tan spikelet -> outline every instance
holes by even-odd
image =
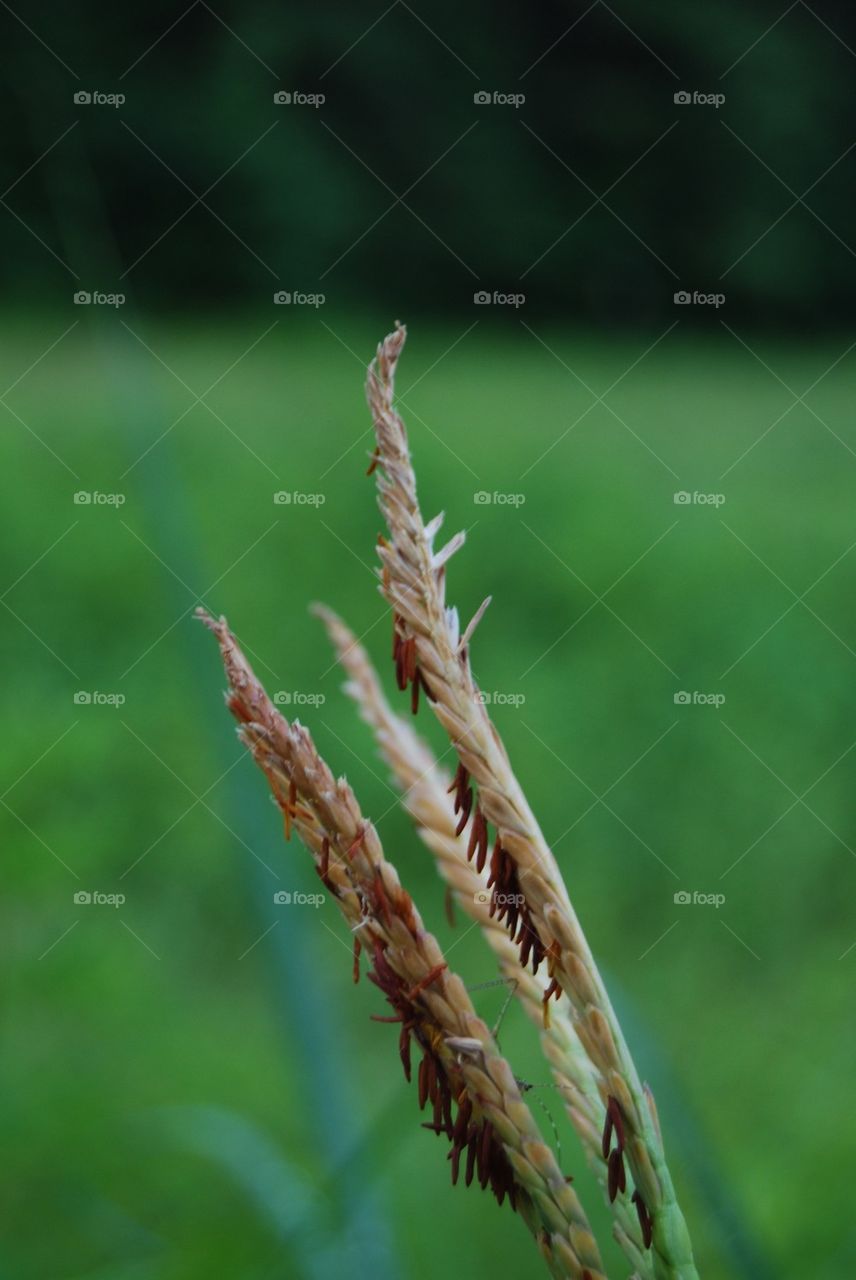
[[[380,346],[368,373],[367,394],[375,428],[379,501],[391,536],[379,541],[383,592],[392,607],[399,684],[410,685],[415,708],[422,689],[456,750],[465,775],[459,788],[464,820],[471,811],[495,828],[496,841],[491,859],[491,878],[497,914],[518,946],[522,965],[532,962],[534,973],[547,962],[551,995],[563,990],[571,1005],[576,1033],[595,1069],[604,1104],[619,1105],[604,1083],[614,1076],[624,1086],[618,1123],[609,1128],[621,1163],[626,1157],[636,1186],[633,1195],[643,1235],[652,1246],[655,1276],[660,1280],[698,1280],[688,1232],[676,1198],[662,1143],[634,1064],[554,858],[509,763],[508,755],[478,693],[455,609],[445,607],[445,582],[449,555],[464,542],[459,534],[441,551],[433,549],[440,518],[425,526],[420,509],[405,427],[394,406],[394,373],[406,336],[400,325]]]
[[[345,687],[373,731],[382,755],[402,795],[402,801],[461,909],[478,924],[496,956],[502,974],[533,1023],[539,1028],[542,1048],[593,1173],[608,1197],[607,1167],[601,1151],[606,1112],[598,1088],[595,1072],[579,1041],[565,999],[554,1006],[548,1026],[544,1026],[541,982],[527,969],[521,967],[518,950],[500,921],[489,913],[490,894],[486,868],[480,873],[469,858],[467,833],[455,836],[456,825],[448,793],[452,780],[437,761],[430,746],[408,721],[392,710],[366,650],[352,632],[332,610],[317,604],[312,610],[323,620],[339,660],[349,678]],[[616,1237],[641,1280],[647,1280],[652,1274],[651,1256],[644,1251],[636,1213],[627,1195],[615,1199]]]
[[[515,1077],[474,1009],[461,979],[447,967],[437,941],[424,927],[416,907],[385,856],[375,828],[361,813],[354,793],[344,779],[335,779],[303,725],[286,721],[267,696],[226,625],[197,610],[218,639],[228,681],[227,705],[239,724],[240,735],[267,778],[289,833],[293,826],[312,855],[319,875],[372,965],[369,976],[386,997],[400,1026],[400,1053],[409,1079],[411,1040],[422,1057],[419,1069],[420,1102],[433,1105],[432,1130],[449,1138],[454,1181],[462,1158],[483,1187],[489,1184],[500,1203],[507,1195],[535,1236],[553,1275],[564,1280],[606,1280],[597,1245],[578,1197],[566,1181],[523,1100]]]

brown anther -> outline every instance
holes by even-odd
[[[436,1081],[432,1098],[433,1110],[433,1123],[438,1133],[443,1131],[444,1127],[444,1100],[442,1088]]]
[[[620,1150],[616,1148],[611,1153],[608,1160],[608,1191],[610,1202],[614,1202],[618,1193],[625,1190],[626,1182],[623,1156]]]
[[[362,827],[359,831],[346,852],[347,859],[351,860],[364,843],[367,832],[367,827]]]
[[[483,871],[486,862],[489,843],[489,838],[487,822],[479,810],[481,818],[478,840],[478,845],[476,857],[476,869],[479,874]]]
[[[447,790],[448,793],[455,792],[454,813],[458,813],[462,804],[464,795],[467,789],[469,782],[469,774],[465,766],[459,761],[454,778]]]
[[[399,1052],[406,1080],[409,1084],[411,1080],[411,1044],[410,1040],[411,1030],[411,1024],[407,1023],[402,1025],[399,1042]]]
[[[461,799],[460,808],[460,815],[455,832],[456,837],[460,835],[464,829],[469,819],[473,801],[473,792],[471,787],[467,786]]]
[[[652,1221],[646,1205],[638,1190],[635,1190],[632,1197],[632,1201],[636,1207],[645,1248],[650,1248],[653,1236],[652,1225]]]
[[[434,982],[447,967],[446,963],[444,962],[435,966],[425,975],[418,982],[406,995],[407,1000],[412,1001],[428,986]]]
[[[614,1126],[614,1120],[609,1106],[607,1106],[602,1137],[602,1155],[605,1161],[608,1159],[610,1153],[612,1134]]]
[[[408,682],[415,680],[417,667],[416,660],[416,640],[414,636],[410,636],[405,643],[405,653],[404,666],[405,676]]]
[[[542,1004],[544,1025],[545,1029],[549,1028],[551,1024],[550,1020],[549,1003],[552,996],[556,994],[561,994],[561,988],[554,977],[544,992],[542,998]]]
[[[476,1125],[472,1123],[468,1135],[468,1144],[467,1161],[465,1175],[465,1184],[468,1188],[472,1182],[475,1168],[479,1137],[479,1131]]]
[[[617,1146],[620,1151],[623,1151],[625,1146],[625,1136],[623,1118],[619,1103],[615,1097],[610,1095],[607,1102],[607,1112],[611,1119],[615,1131]]]
[[[467,853],[467,860],[471,861],[481,838],[481,830],[484,824],[484,820],[479,805],[477,804],[473,818],[468,842]]]

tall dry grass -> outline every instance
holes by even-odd
[[[479,694],[469,659],[470,642],[486,606],[482,605],[462,632],[456,610],[445,606],[446,565],[466,540],[460,531],[438,550],[434,544],[442,524],[442,514],[425,524],[420,507],[405,426],[394,405],[394,374],[407,335],[400,325],[380,345],[368,373],[367,392],[377,441],[374,460],[380,504],[390,536],[379,541],[383,593],[393,609],[397,675],[412,690],[414,706],[422,689],[458,756],[457,805],[476,833],[474,855],[484,860],[490,826],[494,831],[489,878],[497,904],[495,912],[519,949],[521,966],[531,963],[535,973],[545,962],[550,980],[543,1001],[565,994],[578,1040],[589,1060],[607,1116],[602,1144],[612,1202],[629,1190],[624,1161],[632,1173],[632,1193],[645,1248],[651,1248],[657,1280],[693,1280],[697,1277],[688,1230],[674,1192],[652,1096],[643,1086],[599,972],[552,853],[510,765],[509,756]]]
[[[353,791],[344,779],[335,779],[304,726],[286,721],[265,693],[224,620],[216,621],[200,609],[198,614],[218,639],[228,682],[227,704],[239,725],[239,734],[268,780],[273,796],[283,815],[286,838],[295,830],[313,857],[317,873],[354,934],[353,976],[359,981],[361,955],[367,955],[368,976],[386,998],[391,1013],[379,1019],[399,1027],[398,1050],[406,1078],[410,1081],[413,1048],[420,1057],[418,1076],[420,1109],[431,1103],[430,1129],[448,1140],[453,1183],[465,1163],[464,1182],[490,1186],[500,1205],[506,1197],[528,1224],[554,1276],[605,1280],[597,1244],[578,1198],[542,1138],[509,1065],[500,1054],[487,1026],[476,1014],[461,978],[451,971],[435,938],[425,929],[414,903],[384,853],[374,825],[362,815]]]
[[[349,678],[349,690],[372,729],[421,836],[459,905],[481,928],[503,975],[539,1029],[541,1045],[586,1158],[614,1211],[614,1233],[639,1280],[698,1280],[687,1229],[676,1199],[651,1094],[641,1081],[555,860],[526,799],[472,675],[469,651],[485,602],[464,630],[445,599],[447,563],[464,544],[463,532],[435,550],[442,517],[423,522],[405,427],[394,405],[394,375],[406,335],[401,325],[382,342],[368,373],[367,393],[377,440],[371,465],[389,535],[379,540],[381,590],[391,606],[396,681],[415,713],[423,699],[443,725],[458,760],[454,778],[446,778],[426,744],[390,706],[365,651],[334,613],[318,607]],[[521,1087],[409,897],[346,781],[334,777],[303,725],[288,722],[271,703],[226,625],[199,612],[219,641],[229,686],[227,699],[242,738],[265,775],[284,819],[286,839],[296,830],[354,936],[354,980],[364,953],[370,979],[385,997],[391,1012],[378,1020],[398,1025],[400,1057],[408,1080],[415,1045],[420,1108],[432,1104],[427,1128],[447,1139],[453,1180],[476,1181],[516,1209],[531,1231],[553,1275],[581,1280],[605,1277],[600,1253],[577,1193],[569,1186],[524,1101]]]
[[[498,963],[500,972],[531,1021],[538,1027],[541,1047],[589,1165],[609,1201],[609,1167],[603,1156],[603,1134],[607,1121],[606,1110],[598,1090],[596,1076],[578,1038],[566,1001],[555,1002],[545,1019],[544,988],[534,973],[521,965],[519,950],[491,905],[493,898],[487,865],[479,867],[469,851],[472,833],[455,831],[458,825],[449,796],[454,780],[443,770],[425,739],[415,732],[412,723],[393,712],[365,648],[336,614],[324,606],[315,606],[314,612],[323,620],[340,662],[349,678],[345,689],[374,733],[381,756],[389,767],[405,807],[461,910],[479,926]],[[614,1234],[641,1280],[653,1276],[651,1259],[645,1247],[636,1213],[626,1194],[613,1198]]]

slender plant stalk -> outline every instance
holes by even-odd
[[[491,895],[486,866],[480,871],[468,855],[467,833],[456,834],[457,821],[449,797],[452,780],[441,767],[427,741],[413,729],[412,723],[393,712],[365,648],[334,612],[318,604],[312,609],[322,620],[348,678],[345,689],[372,730],[410,816],[461,910],[479,925],[498,962],[501,973],[533,1023],[539,1027],[541,1047],[591,1169],[609,1200],[609,1171],[602,1155],[602,1135],[606,1122],[606,1110],[600,1096],[594,1071],[579,1041],[565,1001],[555,1004],[545,1027],[543,989],[537,978],[520,964],[519,951],[501,921],[490,910]],[[614,1234],[640,1279],[649,1280],[653,1273],[651,1254],[645,1251],[637,1215],[626,1196],[616,1196],[612,1205],[615,1218]]]
[[[565,993],[571,1005],[576,1034],[594,1068],[607,1118],[602,1141],[609,1185],[615,1197],[626,1193],[625,1159],[636,1187],[632,1194],[645,1246],[651,1248],[656,1280],[698,1280],[688,1230],[676,1198],[650,1093],[643,1086],[554,858],[509,763],[507,752],[484,707],[469,663],[469,643],[484,606],[461,635],[456,611],[445,606],[445,565],[465,540],[461,532],[437,552],[433,545],[443,517],[423,523],[405,427],[394,406],[394,373],[406,336],[400,325],[380,346],[368,373],[367,390],[377,441],[372,467],[377,473],[380,504],[391,538],[379,540],[383,591],[394,612],[394,653],[399,686],[410,687],[414,711],[422,690],[458,755],[456,809],[475,832],[471,850],[479,865],[486,865],[489,823],[496,833],[490,860],[491,904],[520,950],[521,966],[532,963],[534,973],[545,960],[551,980],[543,1000]]]
[[[358,980],[361,951],[371,959],[370,978],[386,997],[393,1014],[384,1020],[400,1025],[399,1049],[406,1076],[410,1080],[412,1040],[420,1054],[419,1080],[420,1108],[430,1101],[434,1110],[428,1128],[449,1139],[453,1182],[457,1180],[461,1159],[465,1159],[467,1184],[476,1175],[482,1187],[490,1185],[500,1204],[506,1195],[530,1228],[556,1280],[606,1280],[596,1241],[576,1193],[566,1181],[522,1097],[518,1083],[483,1021],[477,1017],[462,980],[448,968],[437,941],[424,927],[415,906],[385,855],[374,827],[362,814],[353,792],[344,779],[335,779],[303,725],[286,721],[271,702],[226,625],[198,609],[198,614],[218,639],[228,681],[227,705],[239,724],[239,733],[266,777],[284,818],[286,839],[294,828],[313,857],[317,872],[354,934],[354,979]]]

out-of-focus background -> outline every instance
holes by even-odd
[[[423,911],[490,1020],[504,1000],[476,934],[444,922],[442,890],[350,705],[308,603],[323,598],[350,620],[388,676],[389,619],[373,580],[376,513],[362,385],[366,360],[397,317],[410,325],[399,385],[426,509],[469,533],[449,572],[449,596],[465,617],[493,594],[473,652],[476,672],[556,855],[659,1106],[674,1173],[707,1280],[849,1276],[856,1267],[852,1206],[856,704],[853,140],[854,12],[842,3],[575,6],[195,4],[3,10],[2,290],[2,767],[4,995],[0,1273],[11,1280],[153,1280],[536,1275],[539,1264],[522,1224],[477,1191],[451,1188],[442,1146],[423,1128],[374,989],[351,986],[349,940],[334,908],[278,902],[318,888],[303,849],[285,845],[265,787],[233,738],[215,646],[191,616],[197,603],[228,616],[284,710],[309,724],[334,768],[346,772]],[[528,1095],[603,1234],[609,1226],[553,1090]],[[537,1087],[549,1078],[520,1012],[510,1008],[499,1037],[519,1076]]]

